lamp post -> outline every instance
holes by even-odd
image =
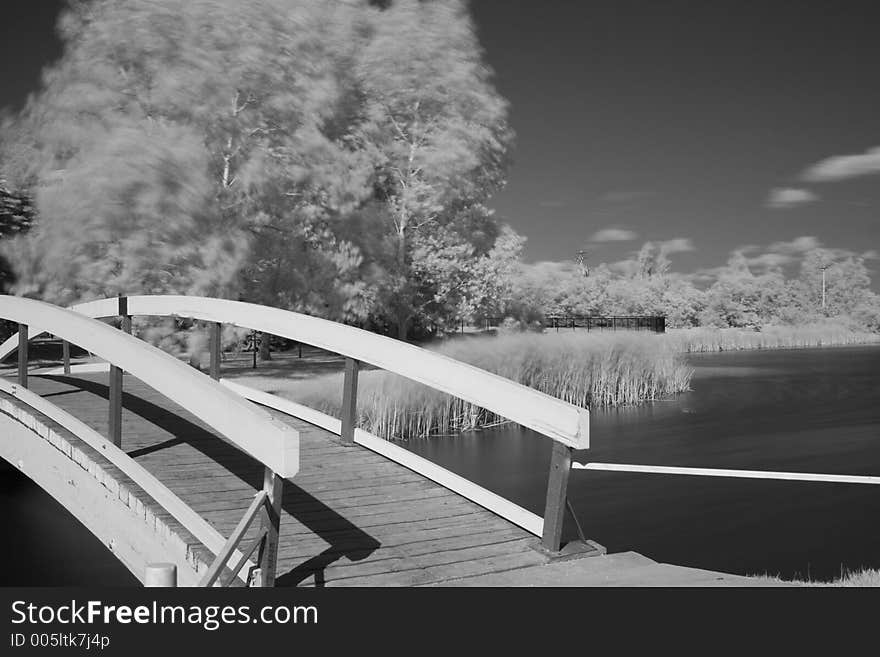
[[[820,267],[822,274],[822,308],[824,312],[826,305],[826,269],[831,265],[824,265]]]

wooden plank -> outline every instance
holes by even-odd
[[[545,560],[532,550],[504,554],[493,557],[485,557],[477,559],[417,569],[387,572],[369,576],[333,578],[333,571],[328,571],[326,586],[411,586],[430,584],[477,575],[498,572],[542,564]]]
[[[527,536],[521,529],[512,527],[490,529],[478,522],[472,522],[464,527],[456,525],[440,528],[413,530],[404,533],[376,536],[382,545],[370,554],[370,560],[380,559],[385,555],[398,557],[421,554],[444,549],[457,549],[523,538]],[[317,553],[327,556],[335,554],[344,555],[352,550],[351,543],[331,544],[319,537],[298,539],[295,543],[286,544],[279,550],[279,563],[286,564],[300,558],[308,558]],[[531,542],[537,539],[529,538]]]

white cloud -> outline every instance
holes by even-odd
[[[595,243],[621,241],[629,241],[634,240],[639,236],[636,232],[620,228],[612,228],[606,228],[598,231],[592,236],[591,241]]]
[[[773,243],[766,249],[771,252],[777,252],[788,255],[801,254],[816,248],[821,247],[822,243],[814,236],[801,236],[787,242],[783,241]]]
[[[772,252],[768,252],[757,256],[746,259],[747,264],[751,267],[762,269],[772,269],[777,268],[795,261],[795,256]]]
[[[684,252],[694,251],[695,248],[691,240],[687,238],[674,238],[669,240],[663,241],[657,243],[661,254],[668,255]]]
[[[854,177],[880,173],[880,147],[875,147],[861,154],[833,156],[825,159],[808,168],[801,177],[804,181],[813,182],[823,182],[843,180]]]
[[[772,190],[766,203],[767,207],[775,209],[788,208],[798,205],[815,201],[819,199],[817,195],[808,190],[792,188],[777,188]]]

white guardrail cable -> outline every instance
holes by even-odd
[[[823,482],[832,483],[871,484],[880,484],[880,476],[858,475],[848,475],[775,471],[745,470],[709,468],[663,466],[605,463],[594,462],[588,463],[572,462],[572,469],[602,471],[678,475],[779,480]]]

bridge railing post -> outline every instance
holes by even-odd
[[[63,370],[65,375],[69,375],[71,373],[70,360],[70,343],[63,339],[62,344],[62,350]]]
[[[209,372],[212,379],[216,380],[220,379],[221,343],[221,333],[222,325],[218,322],[212,322],[209,326],[210,338],[209,342],[210,362]]]
[[[28,325],[19,323],[18,328],[18,384],[24,388],[28,388]]]
[[[260,545],[258,564],[259,571],[258,580],[260,587],[273,587],[275,584],[280,526],[280,516],[284,479],[267,466],[264,471],[264,484],[263,489],[267,495],[265,506],[265,534]]]
[[[354,444],[354,431],[356,427],[357,419],[357,397],[358,377],[360,364],[357,360],[350,358],[346,358],[345,363],[345,370],[343,388],[343,397],[341,415],[341,438],[344,443]]]
[[[120,447],[122,440],[122,405],[123,383],[123,372],[121,368],[111,364],[109,378],[109,438],[114,445]],[[132,332],[131,317],[128,313],[127,306],[127,297],[120,295],[118,299],[118,314],[120,318],[122,331],[129,334]]]
[[[553,554],[561,550],[562,533],[566,506],[568,482],[571,468],[572,454],[573,449],[554,440],[553,444],[550,464],[542,540],[542,547]]]

